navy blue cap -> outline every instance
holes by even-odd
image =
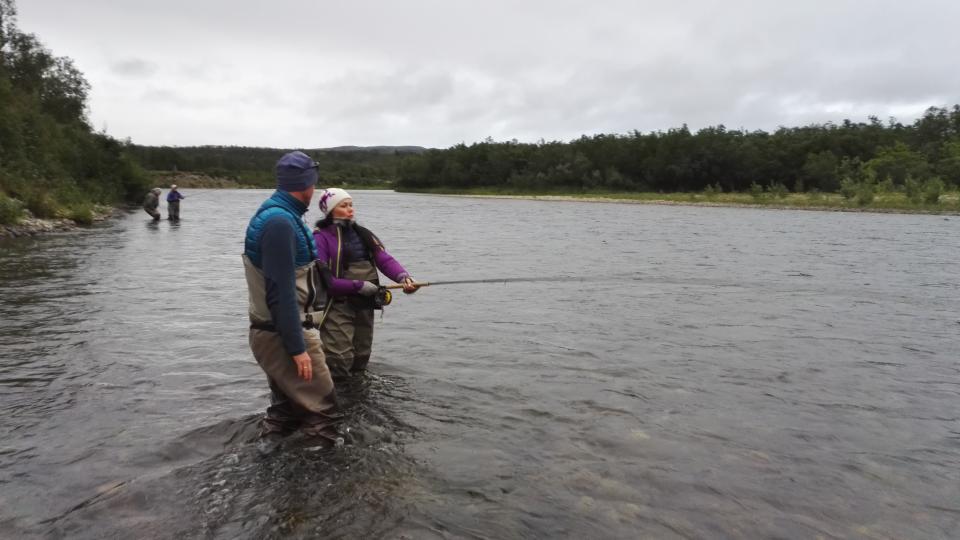
[[[277,189],[289,192],[303,191],[316,184],[318,180],[318,163],[301,151],[294,151],[282,156],[276,165]]]

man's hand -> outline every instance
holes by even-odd
[[[307,381],[312,381],[312,360],[307,352],[304,352],[292,357],[297,367],[298,376]]]
[[[403,289],[404,293],[408,294],[412,294],[418,290],[420,286],[415,284],[413,278],[408,276],[402,281]]]

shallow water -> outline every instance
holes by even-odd
[[[271,458],[259,459],[251,444],[268,399],[265,381],[246,345],[246,296],[240,257],[245,222],[269,192],[187,190],[180,224],[150,223],[142,211],[88,230],[0,243],[0,535],[13,537],[398,538],[955,538],[960,530],[960,284],[960,219],[952,217],[483,199],[355,192],[358,216],[418,278],[432,280],[543,276],[543,282],[439,286],[397,297],[378,321],[371,377],[345,397],[352,444],[327,453],[302,442]]]

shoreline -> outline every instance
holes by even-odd
[[[767,203],[752,203],[708,201],[683,201],[664,199],[619,198],[615,197],[567,195],[515,195],[455,193],[440,193],[409,191],[397,191],[397,193],[404,193],[475,198],[529,200],[557,202],[586,202],[616,204],[633,204],[663,206],[677,206],[727,208],[738,208],[835,212],[930,215],[960,216],[960,210],[948,209],[928,209],[855,207],[818,205],[798,205]]]
[[[398,191],[386,188],[397,193],[488,199],[505,199],[556,202],[583,202],[613,204],[625,204],[722,208],[736,208],[833,212],[872,213],[886,214],[960,216],[960,210],[946,209],[912,209],[801,205],[707,201],[683,201],[664,199],[623,198],[599,196],[557,195],[481,194],[461,193],[437,193],[413,191]],[[50,233],[73,231],[89,227],[117,216],[123,209],[119,207],[112,207],[95,213],[92,225],[82,225],[73,220],[66,218],[41,219],[28,215],[16,224],[0,224],[0,241],[33,236]],[[233,187],[192,188],[193,189],[245,189]]]
[[[15,224],[0,224],[0,241],[18,238],[31,237],[43,234],[59,232],[68,232],[90,227],[97,223],[102,222],[117,216],[123,210],[119,208],[109,208],[104,211],[94,213],[92,225],[82,225],[71,219],[65,218],[54,218],[50,219],[38,218],[28,215]]]

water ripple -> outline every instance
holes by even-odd
[[[260,460],[250,444],[269,396],[263,376],[246,346],[246,291],[239,257],[246,220],[268,191],[192,191],[180,224],[149,223],[141,212],[75,234],[19,239],[0,245],[0,508],[0,521],[8,535],[53,537],[392,538],[950,538],[960,525],[960,467],[960,367],[956,362],[960,298],[960,241],[955,222],[933,217],[469,199],[360,191],[354,194],[359,215],[415,275],[429,280],[553,276],[549,281],[426,288],[413,296],[399,295],[378,320],[372,376],[365,385],[341,389],[351,444],[327,454],[302,441],[274,459]]]

